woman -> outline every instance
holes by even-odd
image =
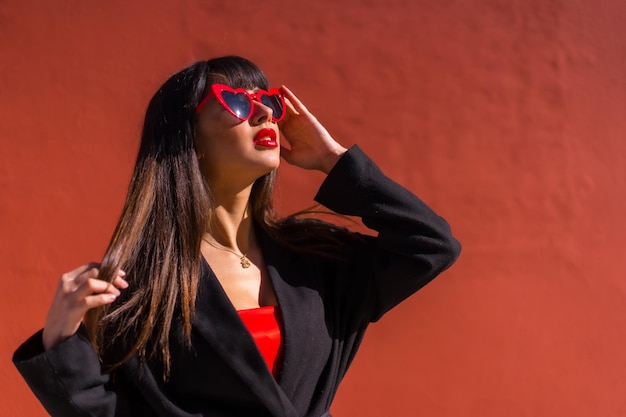
[[[240,57],[224,57],[194,64],[171,77],[153,97],[147,111],[140,149],[123,212],[102,263],[84,265],[62,276],[43,329],[23,344],[14,355],[14,363],[51,416],[327,416],[335,393],[358,348],[368,325],[432,279],[455,261],[461,248],[451,234],[447,223],[410,192],[388,179],[357,146],[347,150],[337,143],[288,88],[270,89],[262,71],[252,63]],[[359,216],[377,236],[360,235],[321,221],[293,216],[278,220],[272,211],[271,190],[281,155],[288,163],[328,174],[315,200],[339,214]]]

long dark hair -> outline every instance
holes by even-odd
[[[107,365],[112,369],[136,354],[142,358],[157,359],[163,364],[164,378],[169,374],[170,359],[169,340],[173,319],[181,321],[186,342],[190,343],[192,322],[200,272],[201,242],[213,211],[211,191],[200,170],[195,147],[195,109],[212,83],[224,83],[236,88],[268,88],[268,82],[262,71],[253,63],[243,58],[230,56],[195,63],[170,77],[151,99],[146,113],[140,147],[123,210],[101,264],[100,279],[111,281],[119,268],[125,270],[130,286],[114,304],[89,311],[85,323],[95,346],[103,359],[111,345],[121,340],[124,352]],[[322,254],[338,253],[329,248],[341,240],[332,226],[316,221],[303,221],[294,217],[277,220],[272,205],[272,191],[275,180],[275,170],[256,180],[252,188],[249,205],[252,222],[289,247],[299,248],[303,228],[320,235],[328,235],[330,239],[322,239],[308,250]]]

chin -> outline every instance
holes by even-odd
[[[277,168],[280,164],[281,159],[279,149],[278,151],[269,153],[268,151],[264,156],[263,154],[263,163],[269,170],[273,170]]]
[[[276,170],[278,167],[280,163],[280,159],[279,158],[276,162],[268,163],[263,164],[263,166],[258,168],[260,169],[256,172],[258,173],[257,179],[272,172]]]

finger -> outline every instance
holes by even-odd
[[[78,298],[87,297],[93,294],[111,294],[118,297],[121,293],[115,286],[108,282],[95,278],[90,278],[78,287],[74,293],[74,296]]]
[[[304,104],[299,100],[293,92],[283,85],[280,89],[284,96],[290,103],[296,111],[298,113],[305,113],[309,111]]]
[[[98,270],[95,268],[91,268],[87,269],[83,267],[80,267],[75,270],[68,273],[62,275],[59,282],[58,288],[58,292],[66,295],[70,295],[75,293],[79,291],[89,279],[95,279],[98,275]],[[79,271],[83,271],[76,275],[74,274]]]
[[[114,302],[118,298],[112,294],[96,294],[89,296],[85,297],[84,302],[85,311],[86,310],[110,304]]]
[[[77,275],[81,273],[94,268],[98,269],[100,267],[100,263],[94,262],[90,262],[88,263],[83,265],[70,272],[71,273],[72,273],[76,272],[76,276]]]
[[[121,294],[120,290],[113,284],[109,282],[98,279],[91,279],[86,282],[86,286],[90,289],[92,293],[109,293],[118,296]]]
[[[298,115],[297,111],[295,109],[289,100],[285,98],[284,103],[285,101],[286,109],[284,117],[279,124],[279,126],[283,126],[288,125],[291,118]]]
[[[97,271],[100,265],[100,264],[93,262],[86,264],[64,274],[63,274],[62,278],[69,279],[73,279],[88,271],[90,271],[94,269]]]
[[[117,276],[112,282],[114,286],[121,289],[125,289],[129,287],[129,283],[124,279],[120,276]]]
[[[99,275],[100,271],[97,267],[92,267],[87,269],[74,278],[73,280],[76,285],[81,285],[85,282],[90,279],[97,279]]]

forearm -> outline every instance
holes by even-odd
[[[354,285],[371,285],[377,305],[371,308],[371,314],[374,320],[427,283],[451,265],[459,255],[461,246],[452,234],[448,223],[414,194],[385,176],[375,164],[355,145],[339,160],[322,185],[315,200],[341,214],[361,217],[364,224],[378,233],[377,237],[368,240],[369,244],[361,249],[351,269],[361,271]]]
[[[13,362],[33,392],[52,417],[89,416],[103,416],[118,417],[131,415],[122,409],[117,393],[106,388],[110,376],[101,371],[99,358],[82,330],[70,337],[53,348],[44,351],[41,331],[34,335],[18,348],[13,357]]]

